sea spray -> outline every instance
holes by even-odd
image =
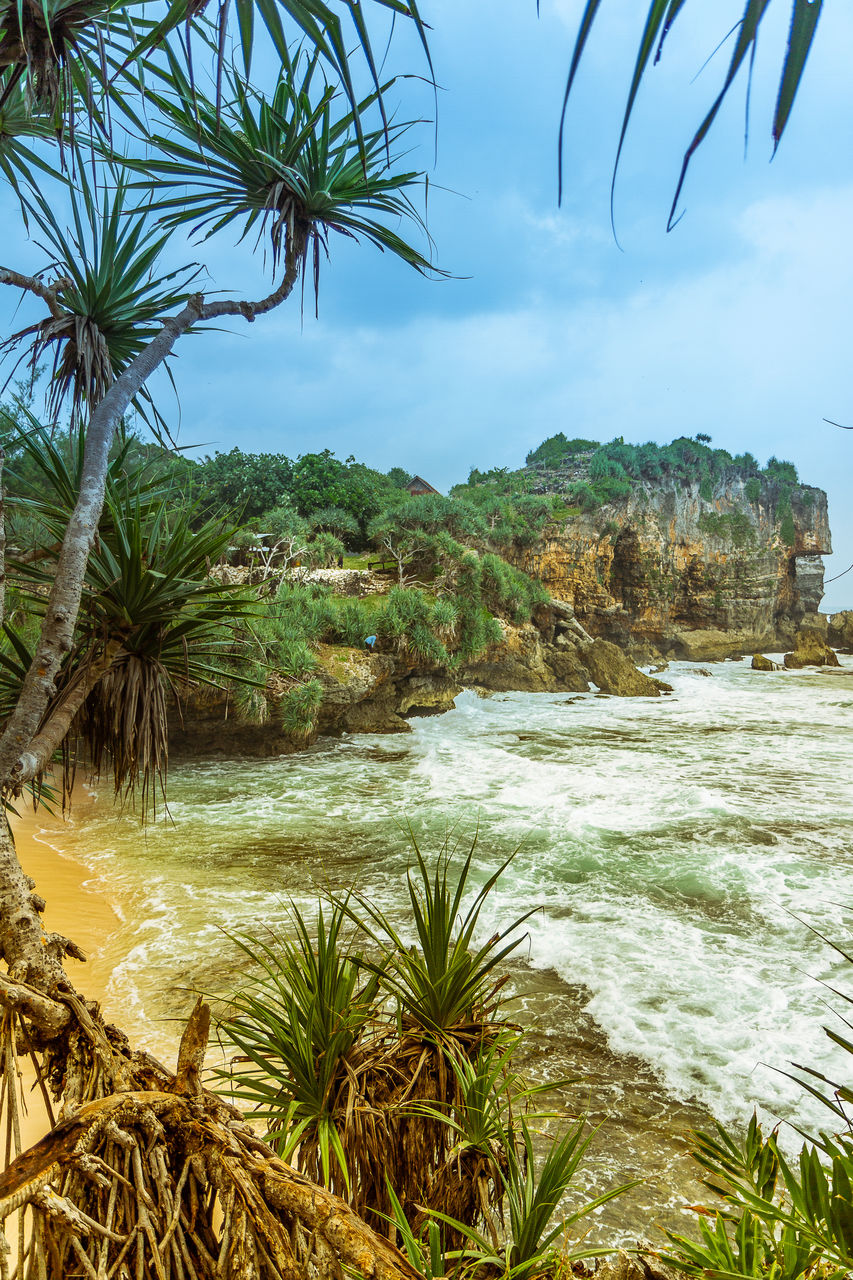
[[[411,821],[426,849],[437,848],[450,827],[464,844],[479,825],[479,875],[483,878],[516,847],[519,851],[491,899],[483,928],[491,932],[526,907],[537,905],[514,977],[526,1016],[549,1041],[534,1069],[560,1069],[578,1025],[595,1044],[590,1071],[606,1057],[614,1084],[605,1103],[637,1135],[642,1127],[630,1106],[656,1113],[667,1108],[690,1124],[706,1110],[725,1120],[743,1120],[756,1105],[771,1123],[782,1116],[812,1128],[827,1121],[818,1106],[778,1069],[804,1059],[831,1074],[845,1067],[820,1030],[831,1017],[820,982],[852,985],[835,956],[806,925],[833,939],[848,938],[853,818],[853,662],[840,672],[757,674],[745,662],[714,665],[710,677],[689,664],[674,664],[666,674],[675,691],[665,699],[619,699],[590,695],[463,694],[452,713],[412,722],[412,735],[348,737],[319,743],[304,754],[279,759],[186,763],[170,771],[170,820],[146,829],[102,804],[80,809],[57,841],[88,866],[123,910],[124,921],[109,945],[116,962],[109,997],[153,1049],[171,1053],[192,990],[223,991],[242,968],[227,933],[281,925],[289,899],[306,908],[320,890],[356,885],[405,926],[406,823]],[[627,1101],[640,1079],[642,1102]]]

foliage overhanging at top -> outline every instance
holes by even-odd
[[[177,337],[222,314],[253,320],[290,296],[310,257],[316,291],[321,255],[328,252],[330,232],[369,241],[423,273],[434,271],[427,257],[406,240],[405,227],[414,226],[429,250],[429,237],[411,196],[421,177],[400,164],[396,146],[407,127],[385,106],[395,79],[379,77],[367,24],[367,10],[412,20],[423,39],[424,29],[416,5],[398,0],[372,0],[370,7],[348,0],[332,5],[312,0],[240,0],[222,5],[214,24],[197,0],[174,0],[159,7],[132,0],[0,0],[0,171],[20,202],[21,218],[43,260],[34,267],[17,263],[0,268],[0,280],[41,300],[47,314],[22,328],[3,345],[36,365],[46,353],[52,366],[48,402],[53,419],[68,405],[73,420],[82,423],[134,364],[143,372],[129,399],[153,421],[165,427],[147,384],[152,372],[169,360]],[[177,265],[177,231],[207,239],[233,225],[249,250],[269,247],[275,289],[259,302],[207,301],[198,288],[204,272],[195,264]],[[274,50],[271,93],[267,94],[250,80],[253,48],[262,35]],[[372,90],[356,94],[343,17],[352,20]],[[296,36],[303,41],[295,54],[289,44]],[[244,291],[232,279],[228,294]]]
[[[207,0],[167,0],[157,21],[146,14],[145,0],[1,0],[0,5],[0,67],[8,68],[6,84],[0,95],[0,110],[18,86],[25,85],[29,99],[39,114],[69,116],[73,125],[76,93],[92,107],[95,87],[106,93],[116,92],[116,79],[121,74],[134,77],[137,89],[144,88],[142,59],[177,31],[189,38],[207,8]],[[353,73],[352,45],[354,36],[376,90],[380,89],[379,71],[364,5],[358,0],[235,0],[236,35],[246,76],[250,75],[258,15],[283,66],[289,66],[289,42],[295,35],[321,58],[340,84],[354,110],[358,102]],[[413,21],[431,67],[425,27],[415,0],[370,0],[368,9],[385,10],[391,20],[401,17]],[[220,5],[216,26],[220,73],[229,33],[230,3]],[[356,113],[355,130],[361,139],[361,119]]]
[[[678,220],[677,209],[691,159],[708,134],[720,109],[742,68],[746,66],[749,87],[762,25],[774,0],[744,0],[743,14],[731,31],[720,34],[732,42],[731,54],[722,86],[695,132],[685,152],[667,224],[670,231]],[[789,0],[791,17],[772,123],[773,146],[775,151],[787,126],[821,13],[823,0]],[[667,39],[687,8],[685,0],[651,0],[639,44],[620,130],[611,185],[611,214],[616,176],[629,125],[641,84],[649,69],[660,60]],[[559,179],[561,196],[563,176],[563,147],[569,99],[594,22],[603,6],[603,0],[587,0],[573,51],[564,98],[559,145]],[[693,14],[702,7],[694,3],[689,9]],[[782,6],[774,5],[774,13]]]
[[[143,160],[128,162],[145,177],[135,183],[151,194],[151,206],[167,228],[186,226],[207,238],[236,221],[242,239],[258,226],[258,242],[268,233],[273,276],[299,229],[313,239],[315,284],[321,247],[328,252],[328,231],[365,238],[381,249],[389,249],[422,273],[431,265],[376,215],[422,222],[405,191],[417,181],[417,173],[391,170],[390,148],[407,126],[380,125],[356,138],[355,124],[378,99],[378,91],[343,113],[333,110],[334,89],[323,87],[316,101],[311,96],[319,56],[307,60],[297,82],[297,64],[282,69],[270,100],[264,98],[231,70],[224,76],[229,95],[225,105],[206,100],[170,51],[170,94],[149,94],[166,124],[166,132],[150,134],[151,153]]]

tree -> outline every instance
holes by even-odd
[[[191,531],[186,508],[124,470],[113,443],[124,414],[133,407],[162,434],[166,424],[148,381],[171,361],[177,341],[227,316],[251,323],[284,303],[305,278],[314,290],[334,233],[369,241],[427,275],[431,262],[400,235],[399,224],[420,225],[411,194],[419,175],[399,168],[394,157],[405,126],[390,120],[368,30],[366,9],[408,19],[425,35],[415,0],[373,0],[370,5],[261,0],[239,0],[210,23],[201,5],[175,0],[155,19],[124,0],[0,4],[0,169],[31,236],[28,262],[0,267],[0,283],[17,290],[33,310],[3,348],[34,364],[47,359],[50,418],[70,412],[75,444],[68,468],[37,423],[27,427],[54,475],[56,492],[35,513],[45,533],[45,563],[32,567],[24,550],[0,545],[0,619],[4,624],[0,789],[7,800],[35,788],[76,724],[124,791],[162,775],[165,690],[171,677],[201,678],[221,644],[226,602],[203,570],[222,545],[223,530]],[[40,918],[44,903],[20,868],[7,822],[0,821],[0,988],[3,1101],[13,1155],[17,1150],[18,1039],[32,1051],[40,1083],[57,1082],[69,1123],[45,1138],[34,1161],[19,1161],[6,1174],[0,1217],[28,1205],[30,1226],[18,1236],[30,1275],[116,1274],[119,1265],[139,1276],[280,1276],[312,1264],[321,1276],[354,1268],[382,1280],[415,1276],[410,1266],[333,1197],[294,1176],[228,1106],[204,1091],[199,1081],[210,1015],[201,1003],[186,1028],[176,1076],[131,1049],[75,991],[62,966],[65,955],[80,955],[73,941],[44,932]],[[205,294],[194,265],[173,265],[183,232],[200,241],[228,233],[263,251],[271,290],[257,299]],[[3,613],[8,574],[10,600],[37,571],[39,612],[30,642]],[[264,32],[281,67],[267,96],[251,83],[252,54]],[[357,93],[347,51],[353,38],[342,19],[349,18],[373,89]],[[305,40],[300,54],[288,47],[294,34]]]
[[[776,13],[783,5],[772,0],[744,0],[743,16],[728,33],[722,29],[719,37],[731,39],[732,49],[727,70],[721,87],[695,132],[685,153],[668,220],[668,230],[678,221],[677,208],[690,162],[709,132],[722,105],[744,66],[749,77],[763,23],[771,9]],[[823,0],[790,0],[791,18],[771,127],[774,154],[787,126],[821,14]],[[616,151],[611,190],[611,202],[618,168],[640,86],[649,71],[661,58],[667,38],[689,7],[683,0],[651,0],[641,35]],[[561,194],[563,177],[562,165],[563,141],[571,92],[596,18],[603,7],[603,0],[587,0],[572,55],[565,93],[560,127],[559,180]],[[700,6],[695,2],[688,11],[695,13]]]
[[[192,486],[205,510],[210,512],[225,509],[239,513],[247,520],[260,515],[276,507],[288,496],[293,476],[293,462],[283,454],[245,453],[236,446],[227,453],[217,452],[193,467]]]
[[[328,448],[319,453],[301,455],[295,464],[291,491],[296,505],[301,514],[311,517],[330,508],[335,508],[345,513],[357,523],[356,533],[365,538],[368,522],[390,502],[399,497],[399,490],[389,478],[350,457],[343,463]]]

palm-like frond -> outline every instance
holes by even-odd
[[[0,158],[0,171],[20,198],[19,180],[23,177],[31,186],[35,185],[34,169],[53,176],[53,170],[24,140],[43,140],[55,136],[55,121],[49,117],[35,113],[26,91],[12,70],[5,70],[0,75]]]
[[[165,318],[185,301],[199,269],[188,267],[156,276],[157,261],[169,234],[150,225],[146,214],[129,210],[126,184],[120,179],[114,187],[104,187],[99,202],[82,165],[73,186],[68,186],[72,226],[64,226],[47,195],[36,190],[26,204],[44,238],[43,248],[48,257],[47,270],[63,280],[57,291],[60,312],[11,336],[2,346],[9,350],[28,340],[33,364],[44,354],[52,354],[52,379],[49,402],[53,415],[69,400],[74,420],[79,420],[85,406],[94,407],[117,377],[159,331]],[[136,400],[152,402],[144,390]]]
[[[75,430],[61,437],[47,429],[28,409],[22,407],[16,420],[0,412],[0,425],[9,432],[8,440],[13,456],[5,463],[6,500],[13,511],[22,510],[38,518],[52,546],[60,540],[70,511],[75,504],[81,481],[85,447],[85,431]],[[133,438],[120,427],[108,463],[107,492],[115,492],[117,485],[132,483],[137,502],[155,503],[173,492],[173,480],[164,477],[160,469],[132,460]],[[111,504],[101,514],[100,537],[112,537]],[[10,554],[14,568],[14,550]]]
[[[8,68],[9,84],[26,86],[27,99],[49,115],[56,113],[60,137],[67,119],[73,139],[75,114],[83,105],[91,120],[103,121],[94,99],[97,91],[109,115],[109,98],[124,106],[120,82],[130,74],[144,93],[143,65],[174,31],[181,31],[189,38],[203,16],[209,0],[168,0],[163,17],[155,21],[145,16],[145,0],[0,0],[0,68]],[[236,12],[236,32],[247,77],[250,73],[258,15],[284,68],[291,66],[288,45],[295,35],[326,63],[355,112],[354,128],[360,147],[364,141],[352,66],[353,35],[381,101],[379,71],[364,5],[358,0],[235,0],[234,12],[229,2],[217,6],[217,78],[221,77],[229,26]],[[393,23],[399,16],[411,21],[416,29],[432,72],[426,29],[415,0],[371,0],[371,9],[386,13]]]
[[[298,29],[300,42],[324,62],[340,85],[354,113],[353,125],[360,153],[366,154],[366,141],[352,71],[352,47],[347,29],[350,23],[378,97],[380,109],[385,120],[379,72],[364,6],[361,0],[337,0],[330,4],[320,0],[235,0],[238,33],[245,74],[249,77],[255,40],[255,18],[259,15],[284,69],[291,69],[289,46],[292,36],[281,17]],[[136,57],[159,45],[168,33],[204,11],[209,0],[171,0],[166,16],[137,47]],[[371,8],[385,11],[393,21],[400,17],[410,20],[416,28],[431,74],[432,68],[426,25],[422,19],[416,0],[372,0]],[[217,76],[221,78],[231,4],[220,5],[217,26]]]
[[[355,127],[377,100],[377,93],[342,113],[335,108],[335,92],[325,84],[313,91],[318,59],[307,60],[297,84],[294,71],[282,74],[269,101],[262,98],[234,71],[226,79],[230,100],[224,107],[202,98],[172,56],[169,67],[175,95],[151,94],[170,131],[151,135],[152,156],[129,164],[146,175],[135,184],[148,190],[154,177],[153,205],[167,227],[185,226],[207,237],[235,223],[241,239],[255,230],[270,237],[273,273],[296,236],[313,238],[317,266],[319,247],[327,248],[329,231],[362,238],[397,255],[421,272],[435,271],[427,259],[404,240],[389,224],[403,218],[423,229],[423,223],[408,193],[421,179],[415,171],[396,171],[388,149],[409,126],[382,125],[357,137]]]
[[[463,905],[477,843],[476,837],[454,876],[451,870],[453,850],[447,841],[431,875],[412,831],[408,832],[416,859],[416,871],[406,879],[417,944],[409,947],[381,909],[356,894],[352,897],[365,915],[360,922],[378,944],[390,947],[375,968],[398,1001],[403,1017],[411,1025],[437,1036],[449,1035],[473,1023],[493,1016],[499,1003],[498,994],[506,979],[495,977],[499,967],[521,942],[517,932],[536,908],[531,909],[477,948],[473,939],[485,901],[511,857],[481,887],[463,914]]]
[[[217,521],[193,530],[190,510],[174,510],[168,497],[150,505],[120,490],[107,495],[112,535],[101,537],[89,560],[80,623],[79,654],[84,655],[105,642],[121,641],[121,653],[85,701],[77,725],[96,773],[111,771],[116,789],[132,795],[140,784],[143,811],[148,808],[155,779],[164,787],[168,754],[168,703],[171,695],[200,684],[217,685],[229,677],[224,665],[234,646],[233,624],[254,606],[254,601],[209,578],[207,565],[223,554],[232,532]]]
[[[375,975],[364,980],[352,938],[345,937],[346,912],[336,905],[327,916],[320,904],[313,931],[298,910],[291,908],[291,935],[269,939],[248,938],[235,940],[260,974],[253,984],[238,993],[222,1031],[242,1055],[228,1076],[229,1092],[251,1105],[257,1118],[268,1121],[271,1139],[287,1160],[298,1150],[297,1164],[328,1185],[350,1185],[351,1173],[346,1147],[357,1091],[353,1057],[376,1017],[379,980]]]
[[[735,40],[723,84],[686,149],[668,221],[669,230],[677,220],[676,211],[691,159],[706,137],[741,68],[746,64],[750,78],[761,26],[774,0],[745,0],[742,17],[729,34]],[[778,92],[772,122],[772,137],[775,151],[786,128],[821,14],[823,0],[791,0],[791,17],[788,38],[781,69]],[[668,35],[687,8],[686,0],[651,0],[639,44],[620,132],[613,172],[613,184],[641,83],[650,67],[658,62]],[[587,0],[573,51],[564,98],[559,147],[560,187],[562,192],[563,142],[568,102],[595,19],[603,7],[603,0]]]
[[[104,654],[109,659],[79,711],[74,729],[85,742],[96,773],[110,768],[118,791],[132,792],[141,784],[143,809],[149,806],[154,780],[164,781],[167,761],[167,711],[170,695],[188,687],[238,678],[226,665],[234,650],[233,625],[256,608],[256,600],[210,578],[208,566],[218,560],[231,541],[232,529],[218,520],[193,528],[194,510],[177,500],[173,486],[143,461],[134,463],[129,456],[132,440],[120,440],[108,468],[104,509],[97,542],[89,557],[74,648],[61,674],[56,701],[49,709],[45,721]],[[38,590],[52,579],[55,554],[79,488],[84,445],[83,432],[77,433],[68,452],[61,450],[41,425],[30,421],[20,441],[29,460],[37,465],[29,487],[12,479],[20,493],[12,502],[37,517],[46,556],[27,560],[10,556],[10,572],[16,581],[30,585],[32,610],[43,608],[45,595]],[[0,656],[0,713],[11,700],[27,655],[11,634]]]

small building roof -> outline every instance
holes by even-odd
[[[415,475],[406,486],[407,491],[412,495],[425,494],[437,494],[440,492],[432,486],[420,476]]]

